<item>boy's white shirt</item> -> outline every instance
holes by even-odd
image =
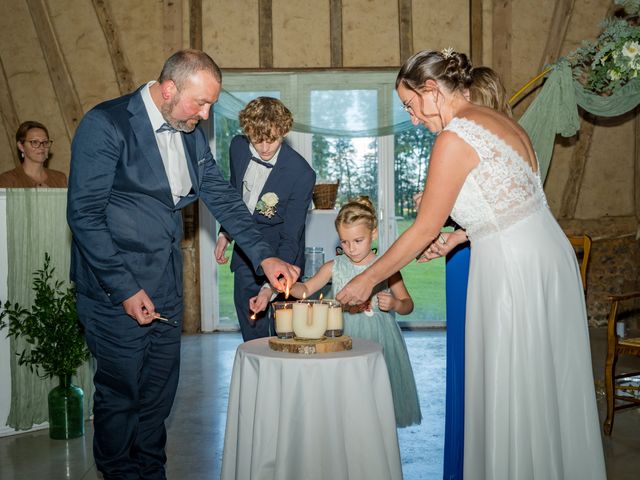
[[[243,200],[250,212],[253,214],[260,195],[273,168],[268,168],[254,161],[250,161],[243,178],[242,189],[242,194]],[[249,147],[251,155],[261,160],[261,158],[254,146],[250,142]],[[281,145],[272,158],[268,162],[275,166],[281,149]]]

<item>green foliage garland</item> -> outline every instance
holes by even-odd
[[[53,274],[55,269],[51,267],[49,254],[45,253],[44,268],[33,273],[33,289],[36,293],[33,307],[29,310],[16,303],[12,305],[8,300],[4,305],[0,317],[0,330],[8,327],[8,336],[16,338],[21,337],[30,345],[18,353],[20,365],[26,365],[44,379],[55,376],[74,375],[79,367],[88,359],[89,354],[77,316],[75,293],[72,287],[63,290],[62,281],[53,281]]]

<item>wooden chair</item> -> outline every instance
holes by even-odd
[[[589,235],[583,234],[585,235],[568,235],[569,241],[574,248],[580,264],[580,270],[583,288],[586,295],[587,285],[587,270],[590,258],[592,240]]]
[[[619,320],[618,316],[619,306],[621,302],[633,299],[640,298],[640,291],[630,293],[607,296],[611,303],[607,329],[607,355],[605,367],[605,385],[607,404],[607,415],[603,426],[605,435],[611,435],[613,426],[615,411],[640,405],[640,397],[638,389],[630,386],[619,385],[626,379],[640,375],[640,371],[616,374],[616,365],[619,356],[624,355],[640,357],[640,337],[634,338],[621,338],[617,336],[616,327]]]

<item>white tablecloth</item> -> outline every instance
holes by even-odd
[[[392,398],[388,375],[380,344],[355,338],[352,351],[307,356],[271,351],[267,338],[246,342],[237,349],[231,381],[221,476],[222,480],[360,480],[389,480],[402,478],[401,466]]]

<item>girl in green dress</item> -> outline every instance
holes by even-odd
[[[400,329],[395,319],[395,313],[405,315],[412,312],[414,305],[399,272],[376,286],[368,302],[348,309],[344,314],[344,333],[354,338],[363,338],[381,343],[391,383],[397,427],[404,427],[420,423],[422,418],[414,377],[405,342]],[[370,247],[377,236],[377,218],[375,209],[368,197],[360,197],[343,205],[337,216],[335,224],[343,254],[324,264],[315,275],[303,283],[296,283],[291,288],[290,294],[296,298],[308,298],[331,281],[333,293],[338,292],[350,280],[376,261],[377,257]],[[267,305],[271,292],[263,288],[258,296],[251,299],[250,308],[255,311],[263,310]]]

